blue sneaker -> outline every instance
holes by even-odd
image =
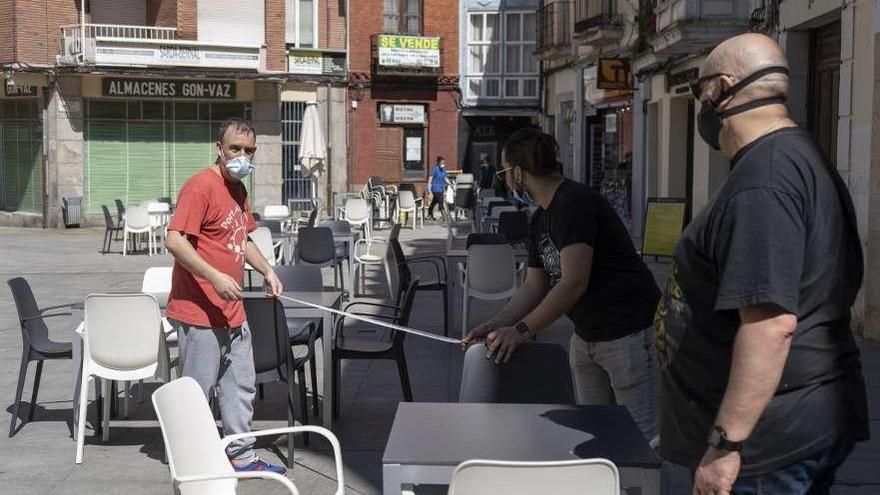
[[[252,462],[244,465],[237,465],[233,462],[233,467],[236,472],[261,471],[270,471],[282,475],[286,473],[287,469],[284,465],[275,465],[268,463],[257,456]]]

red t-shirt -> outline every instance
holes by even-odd
[[[243,280],[247,235],[256,228],[244,184],[227,182],[211,168],[207,168],[188,179],[179,192],[177,204],[168,229],[185,233],[196,251],[209,265],[230,276],[241,284]],[[234,328],[242,325],[246,318],[242,300],[226,301],[218,295],[210,282],[188,271],[178,263],[173,266],[172,285],[166,312],[167,317],[196,326],[216,328]]]

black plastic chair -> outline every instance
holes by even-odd
[[[300,384],[300,402],[302,414],[302,424],[309,424],[307,400],[305,386],[305,362],[314,356],[308,354],[299,358],[294,358],[289,342],[288,329],[283,306],[278,299],[259,295],[245,297],[244,303],[248,324],[252,337],[253,357],[258,384],[280,381],[287,384],[288,426],[295,426],[294,401],[294,373],[297,373]],[[294,447],[293,434],[288,432],[288,450],[287,467],[294,467]],[[308,446],[308,435],[303,441]],[[313,342],[309,349],[314,349]]]
[[[490,245],[507,244],[507,240],[501,233],[472,233],[468,235],[466,242],[466,249],[473,245]]]
[[[332,354],[333,376],[332,390],[333,394],[333,416],[338,417],[340,409],[340,388],[341,360],[366,359],[392,359],[396,361],[401,382],[401,386],[405,402],[413,400],[411,383],[408,372],[404,349],[406,333],[392,330],[389,340],[345,335],[344,323],[345,317],[340,317],[337,322],[335,347]],[[402,326],[408,325],[419,281],[417,277],[401,283],[402,290],[398,298],[398,305],[388,305],[358,301],[346,305],[344,311],[349,312],[356,306],[368,306],[384,308],[385,314],[352,313],[370,317],[374,319],[383,319]]]
[[[513,245],[525,243],[529,237],[529,226],[527,213],[524,211],[506,211],[499,214],[498,228],[498,232],[504,236],[509,244]]]
[[[336,247],[334,242],[332,230],[327,227],[304,227],[299,229],[296,250],[296,263],[321,267],[330,266],[334,271],[334,287],[341,287],[341,291],[345,291],[342,261],[336,255]]]
[[[318,292],[323,291],[323,278],[320,267],[303,265],[287,265],[275,267],[275,272],[286,291],[311,291]],[[309,346],[310,355],[315,356],[314,341],[323,336],[323,319],[317,318],[286,318],[288,329],[289,344],[293,346],[302,345]],[[318,407],[317,378],[316,362],[314,357],[308,361],[313,394],[312,409],[316,418],[319,413]]]
[[[110,249],[111,243],[114,239],[118,241],[118,234],[123,231],[123,227],[115,223],[110,212],[108,207],[105,205],[101,205],[102,212],[104,216],[105,224],[105,228],[104,239],[102,245],[102,253],[107,253]]]
[[[44,319],[59,316],[70,316],[70,313],[52,313],[46,314],[47,311],[71,307],[71,305],[61,305],[42,308],[38,307],[33,293],[28,283],[24,278],[16,277],[6,281],[13,295],[19,319],[22,336],[22,353],[21,362],[9,431],[9,437],[14,436],[28,366],[31,361],[37,361],[36,370],[27,421],[32,421],[37,400],[38,393],[44,359],[70,359],[72,355],[72,345],[68,342],[58,342],[51,340]]]
[[[422,256],[407,258],[403,252],[401,245],[397,239],[389,239],[390,247],[389,252],[393,256],[388,265],[397,267],[399,279],[404,281],[413,279],[410,266],[416,264],[431,265],[437,278],[427,279],[419,283],[418,290],[431,291],[440,291],[442,295],[443,307],[444,329],[444,335],[448,336],[449,326],[448,296],[447,287],[447,276],[445,260],[442,256]]]
[[[115,204],[117,213],[116,224],[116,228],[120,229],[117,233],[121,233],[124,226],[124,220],[125,208],[123,203],[121,199],[114,199]],[[115,240],[119,241],[120,239],[118,235],[117,235]]]
[[[261,216],[259,213],[253,212],[252,211],[252,216],[256,222],[261,220]]]
[[[497,365],[491,360],[486,358],[487,350],[485,344],[480,343],[471,346],[466,353],[464,360],[459,402],[559,404],[571,405],[575,404],[575,395],[567,353],[563,347],[553,343],[524,343],[517,348],[508,362]]]
[[[456,190],[453,202],[453,209],[456,216],[456,221],[458,218],[457,214],[460,211],[472,212],[475,206],[476,200],[475,190],[471,187],[461,188]]]

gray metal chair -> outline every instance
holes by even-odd
[[[123,227],[114,221],[108,207],[105,205],[101,205],[101,207],[105,222],[105,228],[104,239],[102,245],[102,253],[105,253],[109,252],[111,243],[114,239],[118,241],[118,234],[123,231]]]
[[[323,278],[320,267],[303,265],[288,265],[275,268],[275,272],[286,291],[323,291]],[[314,341],[323,336],[323,320],[319,318],[306,318],[286,317],[290,346],[304,345],[309,346],[310,355],[315,356]],[[313,357],[309,362],[311,384],[313,393],[312,409],[316,417],[318,416],[318,392],[316,362]]]
[[[444,331],[444,335],[448,336],[449,328],[448,294],[447,289],[447,276],[445,260],[442,256],[422,256],[410,258],[406,257],[398,240],[391,238],[389,251],[393,257],[392,261],[388,263],[389,267],[396,266],[400,279],[405,280],[412,280],[411,265],[429,265],[433,270],[435,278],[427,278],[419,284],[418,290],[431,291],[440,291],[442,295],[443,307]],[[401,271],[407,272],[400,275]]]
[[[39,308],[29,284],[24,278],[18,277],[6,280],[11,290],[19,318],[20,327],[22,334],[22,351],[21,362],[9,430],[9,438],[14,435],[20,408],[23,389],[26,379],[28,365],[32,361],[37,361],[36,370],[27,421],[31,422],[36,406],[44,359],[70,359],[72,355],[72,345],[68,342],[57,342],[50,339],[44,319],[61,316],[70,316],[70,313],[47,313],[48,311],[71,307],[71,305],[63,305]]]
[[[336,249],[331,229],[326,227],[304,227],[299,229],[296,250],[296,263],[321,267],[332,267],[334,271],[334,286],[345,291],[344,276],[340,260],[336,255]]]
[[[516,403],[561,404],[571,405],[575,404],[574,388],[567,353],[563,347],[556,344],[531,342],[520,345],[507,363],[495,365],[494,360],[487,359],[487,347],[482,343],[472,345],[467,351],[464,359],[459,402],[486,403]]]
[[[122,232],[122,228],[124,225],[124,220],[125,208],[123,203],[121,199],[114,199],[115,204],[117,213],[116,226],[120,229],[117,233],[116,240],[120,240],[118,234]]]

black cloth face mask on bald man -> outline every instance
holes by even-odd
[[[773,96],[754,100],[720,112],[717,111],[717,106],[722,102],[734,96],[744,88],[761,78],[772,73],[782,73],[788,75],[790,71],[784,66],[772,66],[757,71],[722,92],[716,100],[707,100],[701,103],[701,108],[699,114],[698,131],[703,140],[715,150],[720,150],[720,134],[723,119],[761,107],[776,104],[786,104],[786,99],[781,96]],[[701,77],[691,84],[691,90],[695,98],[699,101],[702,91],[702,84],[710,79],[719,77],[725,74],[719,73]]]

